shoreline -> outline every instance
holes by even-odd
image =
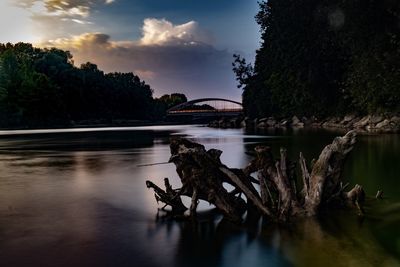
[[[241,128],[270,129],[301,128],[334,130],[346,132],[347,131],[354,130],[360,134],[400,134],[400,114],[374,114],[362,116],[354,114],[349,114],[345,116],[328,117],[324,119],[319,119],[314,116],[309,117],[311,118],[294,116],[290,118],[283,118],[279,119],[274,117],[257,118],[253,119],[248,118],[238,117],[231,119],[222,119],[210,122],[207,127],[216,128]]]

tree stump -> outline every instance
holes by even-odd
[[[172,213],[183,214],[187,209],[182,202],[181,196],[187,196],[191,198],[190,215],[195,215],[198,201],[203,200],[212,204],[229,219],[235,222],[241,222],[245,211],[257,212],[268,220],[279,222],[285,222],[292,218],[300,216],[314,216],[322,209],[339,204],[357,208],[363,214],[362,204],[366,198],[362,186],[358,185],[348,192],[344,192],[347,186],[342,184],[342,174],[346,158],[356,142],[356,131],[351,131],[342,137],[335,138],[332,143],[324,148],[316,161],[309,165],[301,152],[298,163],[288,159],[286,149],[281,148],[279,158],[275,159],[269,147],[265,146],[256,146],[255,151],[255,158],[243,169],[233,169],[226,166],[221,162],[220,158],[222,151],[215,149],[206,150],[203,145],[181,138],[173,138],[170,145],[171,155],[169,162],[175,164],[177,173],[182,183],[182,187],[178,189],[172,189],[167,178],[165,178],[165,191],[150,181],[146,182],[148,188],[152,188],[155,193],[156,200],[172,207]],[[297,164],[301,168],[302,182],[298,183],[295,176]],[[229,192],[222,184],[229,183],[234,189]],[[258,184],[260,188],[260,194],[253,184]],[[250,175],[257,172],[257,180]],[[246,196],[246,201],[242,196]]]

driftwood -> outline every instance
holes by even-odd
[[[204,200],[212,204],[229,219],[236,222],[240,222],[245,212],[253,212],[258,213],[270,220],[283,222],[298,216],[315,216],[320,210],[330,206],[344,205],[357,208],[360,214],[364,212],[362,207],[365,197],[363,189],[359,184],[347,192],[345,190],[349,184],[343,185],[342,180],[342,173],[346,157],[353,147],[356,141],[356,135],[355,131],[349,131],[345,136],[336,138],[323,149],[318,159],[312,161],[309,166],[302,153],[300,153],[299,162],[302,178],[300,182],[296,178],[296,162],[289,160],[285,149],[281,148],[279,158],[274,158],[270,148],[266,146],[256,146],[255,151],[255,158],[243,169],[235,169],[229,168],[222,163],[220,159],[222,151],[214,149],[206,150],[203,145],[181,138],[172,139],[170,145],[171,155],[170,162],[175,164],[177,173],[182,183],[182,187],[178,189],[172,189],[169,180],[165,177],[165,190],[160,188],[150,181],[146,182],[148,188],[152,188],[155,193],[156,200],[162,202],[167,206],[171,206],[174,214],[183,214],[187,209],[182,202],[181,196],[187,196],[191,198],[190,214],[195,216],[198,200]],[[229,192],[222,184],[229,183],[234,189]],[[250,175],[257,172],[257,180]],[[255,187],[259,185],[259,191]]]

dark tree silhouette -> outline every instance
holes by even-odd
[[[78,67],[74,66],[73,57],[69,52],[54,48],[48,49],[35,48],[31,44],[23,43],[9,44],[0,44],[0,127],[28,127],[69,125],[75,121],[84,121],[89,124],[98,121],[109,123],[116,119],[121,120],[150,120],[162,117],[166,109],[173,105],[187,101],[186,96],[182,94],[174,94],[170,96],[161,98],[161,102],[166,104],[159,105],[160,100],[153,98],[153,92],[149,85],[132,73],[110,73],[106,74],[98,68],[94,63],[88,62]]]
[[[340,115],[344,113],[358,111],[362,113],[400,110],[400,26],[400,2],[396,1],[320,0],[303,1],[297,0],[284,1],[276,0],[260,1],[260,9],[255,19],[260,26],[262,39],[261,48],[257,50],[253,72],[245,60],[238,56],[235,57],[234,68],[239,84],[243,89],[243,101],[245,110],[251,117],[274,115],[281,116],[300,115]]]

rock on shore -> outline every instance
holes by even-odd
[[[353,114],[349,114],[343,117],[330,117],[323,119],[319,119],[313,116],[309,118],[305,117],[294,116],[290,118],[279,119],[274,117],[258,118],[255,119],[245,118],[222,119],[210,122],[208,127],[221,128],[285,128],[289,127],[294,128],[315,128],[336,129],[340,129],[344,131],[355,130],[359,133],[400,133],[400,115],[388,114],[379,114],[360,116]]]

